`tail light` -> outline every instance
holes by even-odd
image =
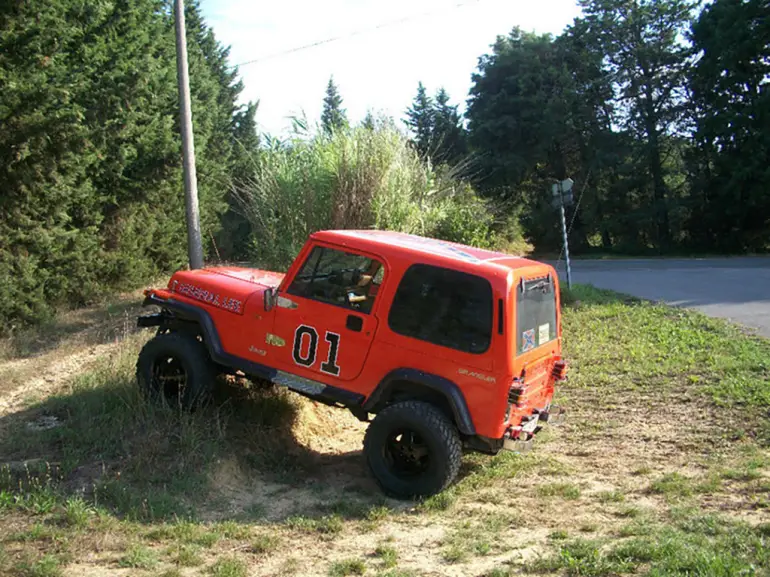
[[[558,381],[564,381],[567,377],[568,367],[567,362],[563,360],[558,360],[554,365],[551,374],[554,379]]]
[[[523,393],[523,386],[519,382],[515,382],[509,390],[508,397],[508,403],[512,405],[518,405],[520,400]]]
[[[521,401],[524,390],[522,379],[515,378],[508,392],[507,400],[508,402],[506,411],[503,422],[507,423],[511,415],[513,407],[518,407]]]

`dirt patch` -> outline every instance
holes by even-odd
[[[321,454],[339,454],[356,452],[362,449],[363,437],[367,424],[358,420],[348,411],[303,400],[300,406],[300,411],[293,427],[292,432],[297,441],[308,449]]]
[[[321,404],[299,397],[291,399],[298,410],[289,428],[271,433],[259,433],[268,437],[267,442],[274,442],[278,450],[292,454],[301,470],[288,473],[292,479],[281,481],[281,474],[273,470],[262,472],[257,468],[244,466],[237,456],[223,459],[215,463],[209,476],[215,506],[207,508],[202,514],[204,519],[212,521],[225,519],[234,515],[247,516],[251,513],[270,521],[281,521],[293,515],[323,510],[330,500],[339,499],[333,495],[342,487],[358,489],[358,493],[369,491],[378,494],[377,488],[367,474],[361,450],[365,425],[346,411]]]
[[[132,569],[106,566],[102,565],[93,565],[86,563],[77,563],[67,566],[63,573],[64,576],[81,577],[119,577],[131,575],[136,571]]]
[[[26,359],[15,363],[23,363],[26,368],[13,379],[4,391],[0,391],[0,417],[17,411],[37,401],[41,400],[62,389],[77,375],[87,371],[105,356],[115,351],[120,343],[115,343],[99,345],[64,356],[57,352],[46,354],[34,360]],[[6,373],[2,372],[6,368],[0,364],[0,383]],[[0,424],[0,438],[4,435],[4,426]],[[6,421],[0,419],[1,423]]]
[[[142,291],[134,291],[114,298],[111,304],[88,307],[60,314],[44,325],[27,328],[0,342],[0,416],[18,407],[20,402],[42,398],[75,375],[86,370],[128,336],[138,331],[135,318],[142,312]]]

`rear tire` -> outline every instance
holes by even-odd
[[[458,432],[451,420],[438,408],[426,402],[414,401],[405,401],[388,406],[377,415],[367,430],[364,441],[364,453],[373,476],[384,492],[394,497],[404,499],[429,496],[440,492],[450,485],[456,477],[460,466],[462,447]]]
[[[143,395],[150,400],[164,402],[172,407],[190,409],[204,400],[212,390],[216,374],[215,368],[204,344],[193,335],[186,333],[167,333],[156,336],[145,344],[139,355],[136,368],[138,384]]]

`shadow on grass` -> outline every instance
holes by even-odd
[[[312,517],[331,512],[344,518],[366,518],[372,508],[383,505],[382,495],[366,473],[360,451],[323,455],[301,444],[294,435],[304,400],[289,392],[228,379],[220,379],[212,402],[190,413],[147,403],[140,396],[132,375],[133,355],[125,354],[125,359],[76,380],[70,393],[52,397],[35,406],[0,419],[0,428],[8,432],[0,441],[0,501],[35,510],[42,499],[63,502],[76,495],[97,506],[105,507],[122,517],[140,521],[212,518],[204,513],[214,511],[216,519],[254,520],[261,517],[279,521],[298,514]]]

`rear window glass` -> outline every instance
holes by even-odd
[[[547,343],[555,339],[557,334],[556,317],[556,304],[555,289],[553,281],[550,276],[522,281],[516,288],[517,340],[517,353],[524,353]]]
[[[399,334],[469,353],[480,354],[489,348],[491,338],[493,301],[491,286],[487,280],[477,276],[449,269],[427,265],[416,264],[410,267],[404,275],[393,301],[388,320],[391,330]]]

